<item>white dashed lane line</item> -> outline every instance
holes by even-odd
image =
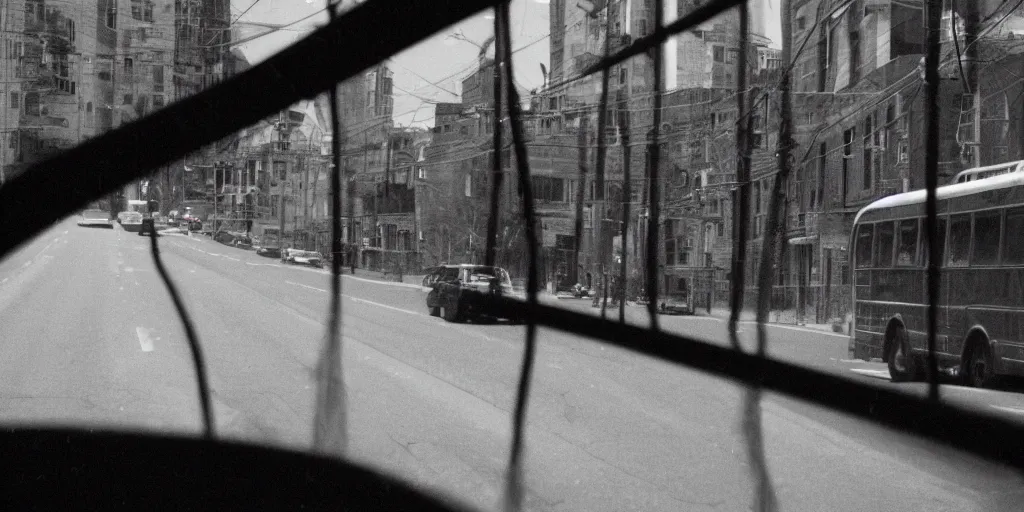
[[[324,289],[323,289],[303,284],[289,281],[285,281],[287,285],[288,284],[299,286],[305,288],[310,289],[321,292],[326,293],[329,291]]]
[[[850,371],[858,374],[876,378],[886,379],[890,379],[890,374],[888,369],[875,369],[855,368],[851,368]]]
[[[1000,405],[990,405],[991,408],[1004,412],[1012,413],[1013,414],[1024,415],[1024,407],[998,406]]]
[[[136,332],[141,349],[144,352],[151,352],[155,349],[154,345],[154,341],[151,335],[153,330],[140,326],[136,328]]]

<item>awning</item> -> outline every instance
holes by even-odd
[[[788,243],[791,245],[811,245],[815,243],[818,239],[817,234],[812,236],[798,237],[789,239]]]

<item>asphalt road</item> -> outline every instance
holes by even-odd
[[[183,330],[153,264],[147,239],[121,230],[78,228],[72,219],[59,224],[0,264],[0,421],[141,429],[199,434],[200,419],[193,368]],[[528,415],[525,467],[528,510],[628,511],[748,510],[754,497],[740,421],[741,388],[717,378],[542,328]],[[524,328],[505,324],[453,324],[428,316],[419,287],[347,277],[343,280],[344,366],[349,416],[349,456],[487,511],[497,509],[504,479],[515,385],[522,355]],[[161,236],[161,252],[193,315],[209,367],[218,436],[306,450],[312,438],[313,370],[324,335],[329,303],[329,276],[323,271],[293,267],[200,237]],[[770,394],[762,406],[769,468],[784,511],[1019,510],[1024,481],[1019,474],[867,423]],[[846,360],[847,337],[789,327],[771,327],[770,355],[887,386],[884,365]],[[1024,394],[943,386],[945,399],[1024,419]],[[725,324],[712,318],[664,317],[664,328],[724,344]],[[569,300],[564,306],[593,311],[585,302]],[[644,311],[630,310],[630,321],[645,322]],[[745,323],[743,335],[751,345],[754,326]],[[901,385],[907,392],[921,393],[923,385]]]

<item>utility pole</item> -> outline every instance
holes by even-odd
[[[956,16],[958,12],[964,18],[964,33],[965,53],[963,59],[967,66],[966,88],[965,92],[972,93],[973,117],[973,136],[972,140],[975,144],[972,153],[973,167],[982,167],[981,144],[982,140],[982,107],[983,97],[981,93],[981,82],[979,78],[978,58],[979,52],[978,43],[979,23],[980,23],[977,2],[969,0],[953,0],[951,4],[952,10],[951,23],[956,23]]]
[[[217,231],[218,209],[218,196],[219,192],[218,187],[218,171],[220,166],[220,162],[214,162],[214,178],[213,211],[212,230],[215,238]]]
[[[587,139],[588,120],[587,113],[581,113],[578,137],[578,163],[579,167],[578,184],[576,193],[575,218],[574,234],[575,240],[573,251],[573,267],[569,274],[574,283],[579,283],[578,271],[580,264],[580,251],[583,233],[583,220],[585,193],[587,183],[586,178],[588,162]],[[594,244],[600,244],[595,239]]]
[[[631,158],[629,128],[629,117],[628,102],[622,100],[619,111],[619,122],[622,151],[623,167],[622,206],[621,204],[622,213],[620,230],[621,258],[619,269],[619,285],[621,290],[619,308],[619,322],[625,322],[625,293],[628,281],[627,272],[627,239],[631,217],[630,208],[632,195],[631,170]],[[604,295],[607,296],[607,287]]]

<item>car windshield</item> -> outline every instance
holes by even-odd
[[[967,169],[1020,166],[1024,153],[1024,1],[672,0],[25,0],[0,3],[0,307],[0,445],[13,429],[46,426],[197,436],[334,457],[481,511],[1018,511],[1024,506],[1024,171],[924,190]],[[12,488],[38,481],[73,490],[106,488],[66,467],[63,476],[28,474],[0,450]],[[240,492],[226,488],[209,495],[211,509]],[[359,493],[353,479],[317,489]],[[283,483],[245,492],[295,489]],[[158,468],[155,458],[131,467]]]

